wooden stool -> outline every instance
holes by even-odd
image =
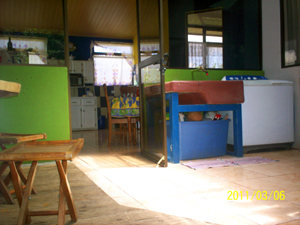
[[[4,133],[0,133],[0,147],[4,150],[7,148],[3,145],[6,144],[17,144],[23,142],[29,141],[33,141],[47,138],[47,134],[18,134]],[[8,174],[4,180],[1,179],[2,175],[5,171],[8,166],[8,162],[3,162],[0,167],[0,191],[3,195],[8,204],[14,204],[14,201],[9,190],[7,188],[11,180],[11,173]],[[16,168],[21,179],[24,184],[25,186],[27,182],[27,178],[21,168],[23,161],[19,162],[16,162]],[[32,193],[36,194],[37,193],[35,189],[33,187]]]
[[[70,214],[72,222],[76,222],[78,217],[67,177],[67,160],[73,160],[78,154],[83,146],[84,140],[80,138],[76,140],[56,141],[32,142],[27,142],[19,144],[0,153],[0,160],[8,162],[9,165],[13,183],[20,208],[17,225],[25,224],[29,224],[31,221],[31,216],[41,216],[58,215],[58,224],[65,224],[65,215]],[[54,160],[56,163],[60,178],[60,189],[59,206],[58,210],[52,211],[30,211],[28,207],[29,205],[29,198],[32,192],[33,184],[35,177],[38,161],[41,160]],[[18,174],[16,163],[20,161],[32,161],[32,163],[28,174],[27,181],[24,193],[22,193],[22,188],[20,178]],[[66,199],[68,210],[65,207],[65,199]]]

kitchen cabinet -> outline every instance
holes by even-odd
[[[65,64],[65,60],[50,59],[47,59],[47,65],[58,66],[67,66]]]
[[[70,60],[69,65],[69,72],[72,73],[83,74],[84,70],[84,61],[78,60]]]
[[[77,106],[71,106],[71,110],[72,122],[72,128],[73,130],[77,129],[81,129],[82,124],[81,119],[82,115],[82,111],[81,107]]]
[[[83,74],[84,78],[84,82],[87,84],[94,84],[94,62],[90,60],[86,61],[84,61],[84,72]]]
[[[58,65],[58,60],[48,59],[47,60],[47,65],[59,66]]]
[[[71,100],[71,106],[72,126],[72,130],[93,130],[97,129],[97,97],[72,97]]]
[[[84,78],[84,83],[87,84],[94,84],[94,62],[91,60],[70,60],[69,67],[69,72],[74,74],[82,74]]]

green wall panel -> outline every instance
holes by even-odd
[[[165,73],[165,82],[167,82],[177,80],[208,80],[208,78],[205,73],[206,72],[199,71],[191,72],[195,69],[167,69]],[[221,80],[224,76],[231,75],[251,75],[264,76],[264,71],[254,70],[208,70],[210,80]]]
[[[69,108],[68,81],[68,73],[66,67],[29,66],[0,66],[0,80],[16,82],[21,84],[21,90],[19,95],[12,97],[4,98],[0,98],[0,133],[25,133],[29,134],[36,133],[47,133],[47,140],[65,140],[70,139]]]

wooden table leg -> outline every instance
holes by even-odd
[[[4,181],[3,182],[1,178],[2,176],[2,175],[8,166],[9,165],[8,162],[2,162],[1,166],[0,167],[0,191],[3,195],[5,199],[8,204],[14,204],[14,201],[8,189],[7,190],[7,186]]]
[[[63,193],[66,199],[70,215],[73,222],[76,222],[78,217],[74,202],[69,184],[66,174],[63,168],[62,164],[60,160],[56,160],[56,162],[60,178],[61,183],[61,188],[63,189]],[[65,161],[67,160],[62,160]],[[67,163],[66,161],[65,163]],[[63,163],[64,165],[64,162]]]
[[[17,170],[19,175],[21,179],[24,184],[25,186],[27,182],[27,178],[22,169],[21,166],[24,163],[22,162],[17,162],[16,165]],[[4,180],[5,185],[8,186],[11,181],[11,173],[9,173]],[[37,194],[37,192],[33,186],[32,190],[32,194]]]
[[[27,183],[27,178],[22,169],[21,168],[21,164],[22,166],[23,162],[18,162],[16,166],[17,166],[17,170],[20,177],[22,181],[26,186]],[[32,189],[32,194],[37,194],[37,192],[33,186]]]
[[[0,147],[3,149],[1,150],[6,150],[7,149],[4,144],[0,144]]]
[[[129,140],[130,145],[132,140],[131,133],[131,117],[127,117],[128,121],[128,128]]]
[[[28,211],[29,198],[31,194],[32,190],[37,167],[37,161],[33,161],[31,167],[29,171],[27,182],[24,192],[22,202],[20,209],[18,220],[18,225],[22,225],[25,224],[26,217],[27,218],[31,221],[30,217],[28,215],[29,209]]]
[[[65,203],[65,197],[63,192],[62,183],[60,187],[59,197],[59,201],[58,216],[58,225],[65,224],[65,216],[66,212]],[[62,161],[62,165],[64,170],[64,172],[67,176],[67,161],[63,160],[65,161]]]
[[[20,207],[22,206],[22,188],[20,178],[17,172],[16,166],[14,162],[9,162],[10,169],[11,171],[12,181],[16,194],[18,202]],[[25,222],[29,224],[31,222],[31,218],[28,216],[26,216]]]

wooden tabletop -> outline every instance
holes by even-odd
[[[46,139],[47,137],[47,135],[43,133],[44,134],[20,134],[4,133],[0,133],[0,144],[16,144],[22,142],[37,140]]]
[[[20,93],[21,85],[21,84],[13,82],[11,82],[0,80],[0,97],[9,97],[17,95]]]
[[[82,138],[73,140],[53,141],[31,142],[23,142],[1,152],[0,153],[0,161],[29,161],[50,160],[73,160],[78,154],[82,148],[84,143],[84,139]]]

